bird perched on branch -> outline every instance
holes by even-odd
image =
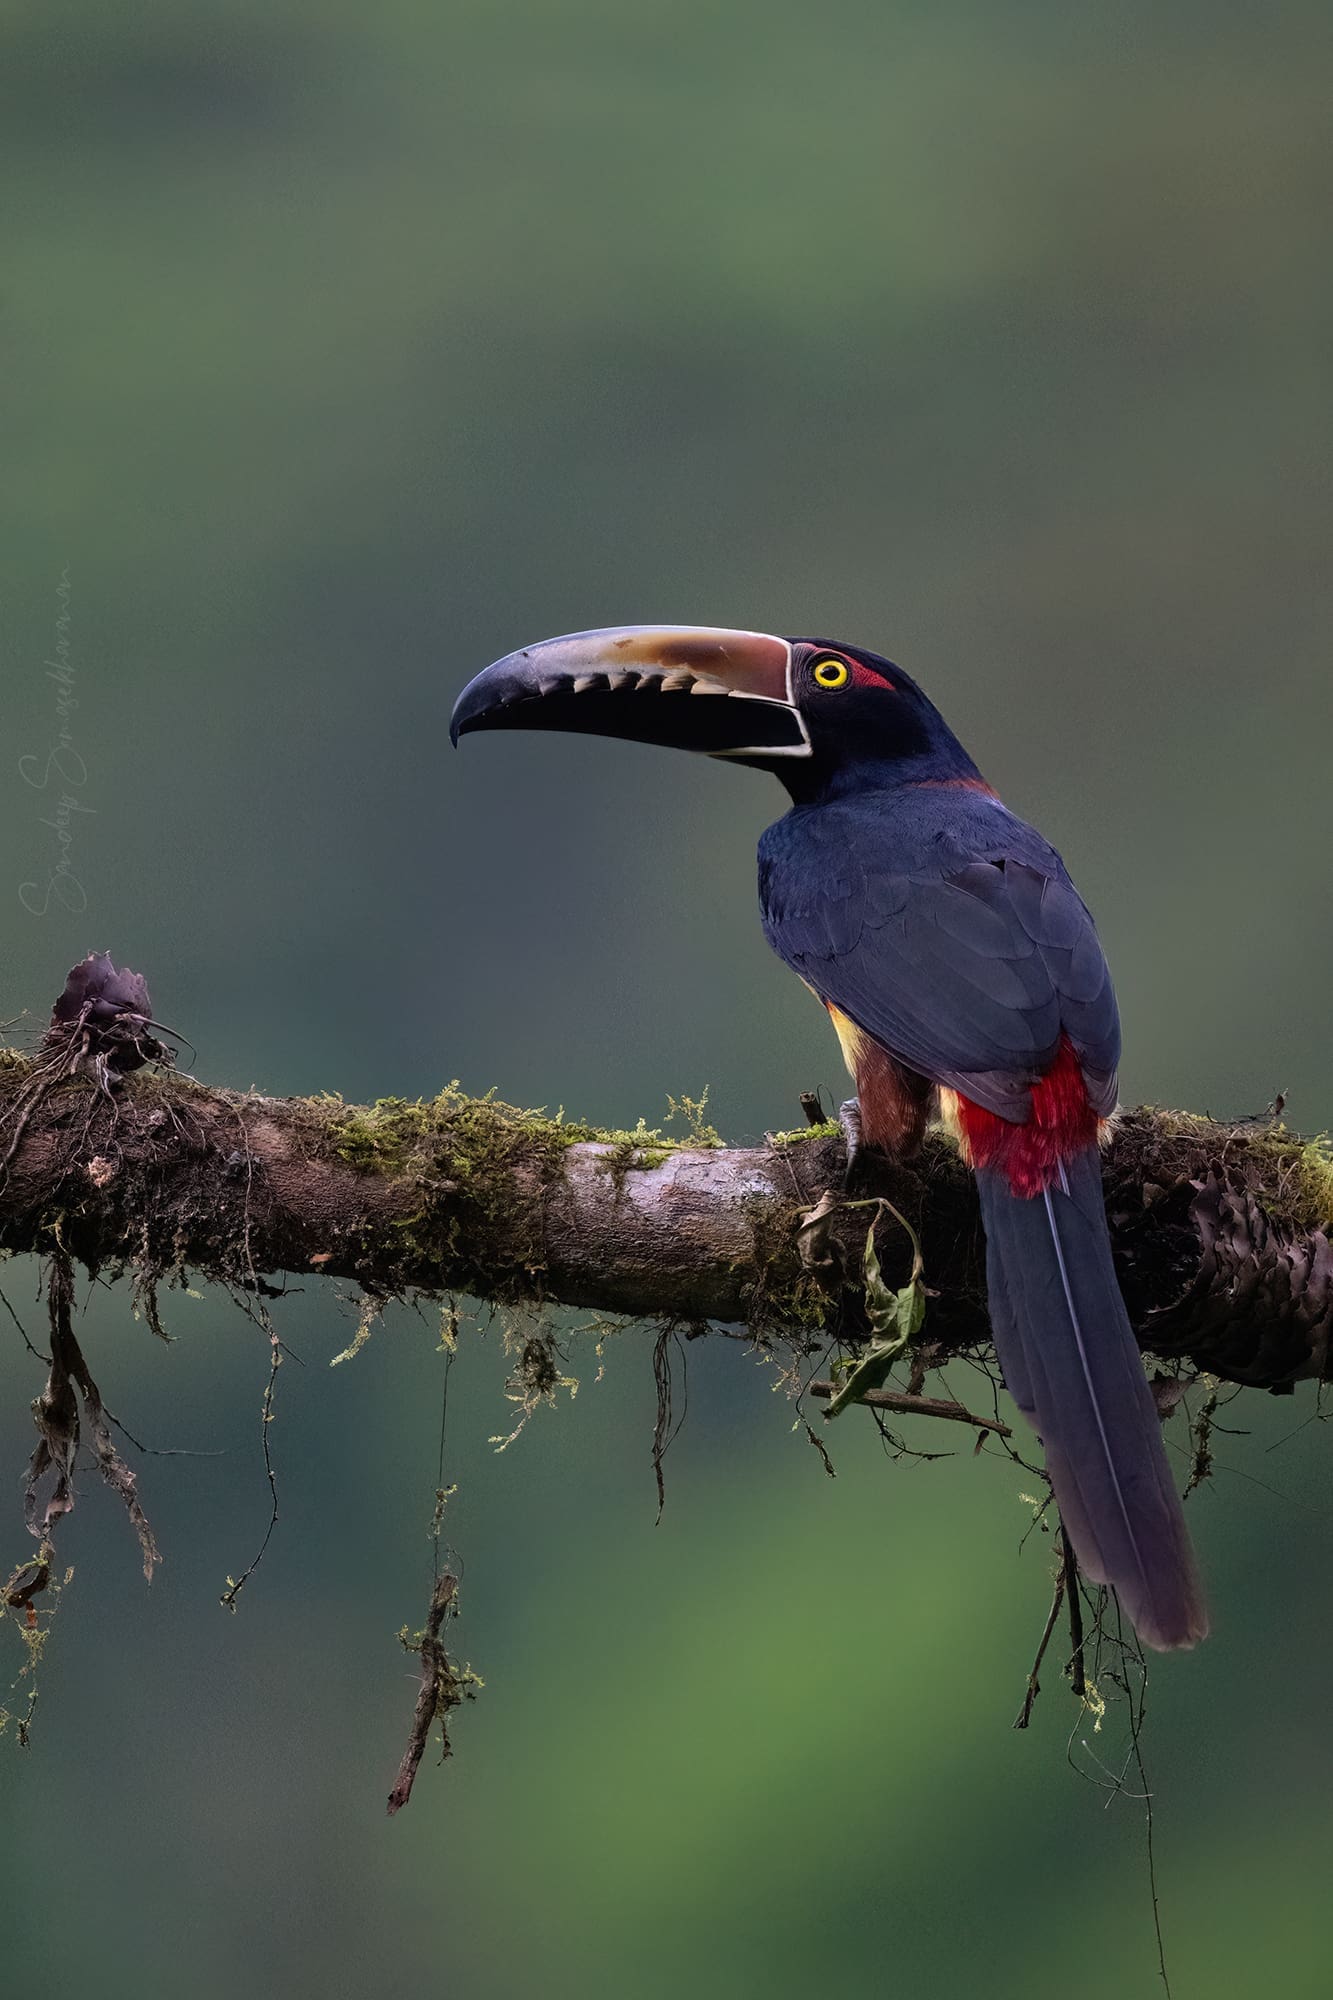
[[[976,1175],[986,1234],[989,1306],[996,1347],[1008,1390],[1040,1435],[1063,1523],[1085,1575],[1115,1588],[1142,1641],[1158,1649],[1189,1646],[1207,1633],[1207,1619],[1181,1506],[1166,1460],[1159,1419],[1114,1272],[1102,1194],[1099,1136],[1116,1105],[1120,1033],[1114,990],[1093,922],[1054,848],[1002,803],[921,689],[893,663],[858,647],[726,629],[627,627],[551,639],[502,658],[467,685],[453,712],[452,739],[476,730],[540,728],[599,734],[693,750],[772,771],[791,794],[792,808],[762,835],[759,851],[760,906],[767,939],[827,1008],[857,1090],[847,1114],[850,1141],[895,1154],[913,1149],[937,1107]]]

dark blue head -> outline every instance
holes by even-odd
[[[921,688],[894,663],[865,649],[816,638],[791,639],[791,696],[801,715],[809,741],[809,756],[789,769],[775,767],[795,799],[802,800],[923,779],[980,781],[976,766]]]

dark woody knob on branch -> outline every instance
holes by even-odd
[[[81,1035],[85,1054],[102,1057],[107,1070],[114,1075],[123,1075],[165,1055],[165,1048],[148,1032],[152,1024],[152,1004],[144,977],[135,971],[115,966],[109,953],[91,953],[68,973],[65,986],[54,1005],[44,1045],[48,1050],[65,1046]]]

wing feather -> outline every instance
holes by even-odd
[[[760,852],[761,908],[768,941],[795,971],[908,1068],[959,1090],[1003,1116],[1024,1119],[1029,1085],[1051,1064],[1066,1033],[1080,1056],[1094,1103],[1101,1112],[1114,1107],[1120,1033],[1113,988],[1094,925],[1055,852],[1030,829],[1004,811],[923,841],[905,838],[901,814],[859,803],[794,812],[765,835]]]

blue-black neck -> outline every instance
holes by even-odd
[[[812,757],[774,760],[769,767],[782,782],[795,803],[805,805],[845,799],[861,793],[894,789],[915,784],[985,786],[977,765],[942,722],[909,746],[880,747],[815,744]]]

